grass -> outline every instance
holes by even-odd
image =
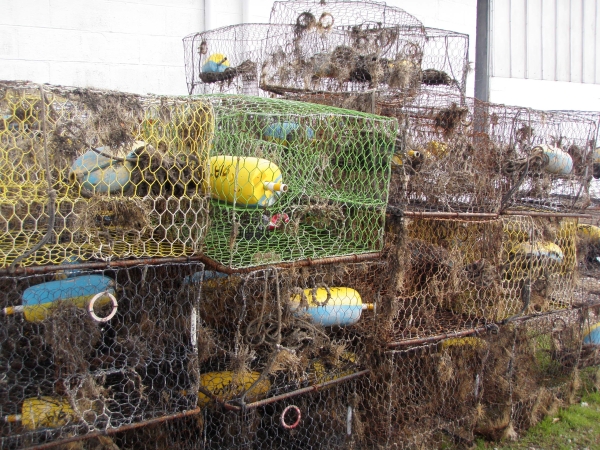
[[[579,403],[560,409],[557,414],[547,417],[529,430],[516,442],[491,443],[480,440],[476,444],[476,449],[495,449],[500,450],[523,449],[555,449],[559,450],[584,449],[600,449],[600,392],[597,385],[597,381],[600,374],[600,368],[589,368],[581,371],[582,384]]]

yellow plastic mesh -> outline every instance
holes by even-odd
[[[214,131],[214,116],[211,106],[199,99],[141,96],[105,91],[62,88],[3,82],[0,89],[0,267],[15,263],[21,265],[52,264],[76,260],[189,255],[201,248],[208,221],[208,206],[202,184]]]

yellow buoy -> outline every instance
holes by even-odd
[[[21,414],[5,416],[4,419],[7,422],[20,422],[26,429],[33,430],[40,428],[55,428],[67,425],[75,420],[75,413],[66,399],[43,396],[38,398],[30,398],[25,400],[22,405]]]
[[[309,314],[314,322],[326,326],[347,326],[356,323],[360,318],[363,310],[369,309],[373,310],[373,305],[363,304],[360,294],[355,289],[344,287],[333,287],[329,289],[330,295],[329,300],[327,289],[323,288],[314,289],[306,289],[303,291],[307,301],[308,305],[307,309],[300,308],[301,296],[297,294],[291,297],[291,310],[300,313],[305,312]]]
[[[243,157],[222,155],[210,157],[210,175],[211,191],[213,198],[242,206],[253,207],[264,207],[271,206],[277,199],[280,194],[287,191],[288,187],[282,181],[282,175],[278,166],[267,160],[254,157]]]
[[[224,371],[222,372],[209,372],[200,375],[200,385],[220,399],[224,401],[233,399],[249,388],[260,378],[260,372],[247,372],[236,374],[230,371]],[[246,401],[249,402],[257,401],[265,396],[270,388],[271,384],[268,378],[264,378],[250,391],[246,394]],[[200,391],[198,394],[198,407],[205,407],[210,403],[211,399]]]
[[[596,243],[600,243],[600,227],[584,224],[579,224],[577,228],[577,232],[581,237],[585,237]]]
[[[515,253],[523,257],[527,257],[544,260],[551,262],[562,263],[564,259],[564,254],[561,248],[557,244],[550,242],[537,242],[533,244],[524,241],[515,247]]]

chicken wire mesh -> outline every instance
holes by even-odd
[[[534,425],[546,415],[556,411],[558,406],[571,403],[578,380],[577,370],[582,340],[582,323],[586,310],[578,309],[553,313],[512,323],[502,327],[498,335],[487,339],[490,349],[490,353],[483,376],[482,413],[476,428],[477,433],[488,438],[496,440],[502,438],[515,439],[521,432]]]
[[[591,156],[597,131],[595,122],[585,113],[567,112],[547,112],[487,103],[454,95],[427,92],[407,108],[385,107],[379,112],[384,116],[397,117],[401,125],[402,134],[398,143],[390,195],[392,205],[403,205],[412,210],[466,212],[499,212],[507,209],[558,212],[580,211],[589,205],[588,187],[591,176]]]
[[[215,96],[208,97],[216,112],[216,132],[210,160],[210,178],[213,200],[211,207],[211,225],[206,237],[204,253],[215,261],[233,268],[240,268],[313,258],[334,257],[380,251],[383,240],[383,224],[387,199],[391,160],[398,123],[392,119],[304,103],[244,96]]]
[[[387,352],[385,368],[379,376],[378,386],[385,392],[382,403],[370,411],[370,419],[365,428],[369,431],[372,448],[450,448],[472,444],[474,425],[478,416],[478,407],[483,388],[482,378],[489,351],[488,343],[479,337],[469,336],[449,339],[436,343]]]
[[[420,69],[424,36],[422,29],[405,29],[399,24],[387,27],[371,23],[357,24],[347,29],[321,24],[323,16],[320,21],[306,25],[296,25],[291,32],[275,36],[269,36],[266,41],[260,84],[261,89],[277,94],[294,93],[319,94],[337,96],[383,89],[399,97],[412,94],[419,86]]]
[[[203,264],[191,263],[165,264],[96,270],[79,268],[71,263],[70,268],[43,275],[1,276],[0,281],[3,288],[0,303],[5,314],[1,317],[2,346],[0,356],[3,377],[0,386],[0,443],[3,448],[18,448],[80,437],[87,434],[119,429],[167,415],[194,409],[198,402],[199,377],[198,372],[198,348],[194,339],[202,278],[197,276],[187,283],[184,278],[203,273]]]
[[[406,219],[404,241],[399,244],[407,259],[400,271],[398,296],[395,301],[390,340],[394,343],[474,329],[484,329],[492,324],[523,314],[537,313],[570,308],[572,304],[577,280],[577,220],[568,218],[535,218],[523,216],[508,216],[503,218],[484,220]]]
[[[214,115],[210,105],[199,99],[164,97],[145,97],[115,92],[2,81],[0,88],[0,166],[2,185],[0,196],[0,266],[58,264],[64,261],[76,260],[190,255],[200,248],[208,223],[208,201],[202,185],[214,128]]]
[[[293,24],[302,27],[313,27],[320,26],[327,29],[332,27],[345,28],[360,24],[373,24],[383,28],[400,26],[404,28],[421,28],[422,24],[418,19],[400,8],[389,6],[383,2],[344,0],[322,1],[298,0],[300,1],[275,1],[271,10],[270,23],[277,24]]]
[[[380,319],[375,305],[384,294],[386,282],[380,262],[360,263],[289,270],[271,268],[243,274],[228,275],[212,271],[205,271],[198,317],[198,342],[200,369],[200,392],[198,406],[203,409],[197,417],[179,421],[185,424],[185,432],[175,424],[124,433],[114,437],[120,448],[143,445],[147,448],[166,448],[185,436],[181,445],[185,448],[345,448],[363,439],[364,406],[371,400],[365,394],[369,388],[367,367],[375,349],[375,330]]]
[[[228,93],[258,95],[262,93],[258,86],[262,65],[265,40],[270,36],[274,39],[278,39],[281,35],[293,31],[291,26],[268,24],[240,24],[189,35],[183,39],[187,86],[189,94]]]

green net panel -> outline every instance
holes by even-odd
[[[67,271],[58,266],[54,272],[42,275],[0,277],[1,295],[0,335],[3,343],[0,353],[0,365],[3,381],[0,390],[0,447],[5,448],[21,448],[75,438],[85,438],[94,434],[137,426],[159,418],[196,409],[199,400],[198,349],[195,333],[203,270],[201,262],[113,268],[103,270],[79,268],[73,263]]]
[[[0,266],[57,264],[63,261],[84,261],[91,258],[108,259],[131,257],[188,256],[200,249],[207,228],[208,202],[202,184],[214,130],[214,118],[211,106],[200,99],[138,96],[116,92],[5,82],[0,83]]]
[[[216,261],[232,268],[266,265],[280,262],[358,254],[382,250],[383,224],[390,174],[390,164],[398,123],[392,119],[304,103],[242,96],[209,96],[204,98],[212,104],[216,118],[216,131],[210,159],[211,207],[211,221],[203,253]]]

